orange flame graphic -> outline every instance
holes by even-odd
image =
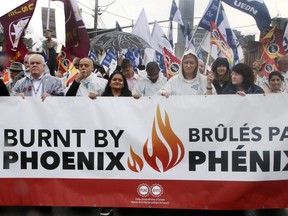
[[[148,151],[149,147],[148,146],[149,143],[147,139],[144,145],[143,150],[143,154],[145,159],[150,166],[155,170],[159,172],[162,164],[163,173],[174,167],[182,161],[185,152],[183,143],[181,141],[175,134],[172,129],[170,125],[170,121],[167,113],[165,110],[165,125],[161,117],[160,108],[158,104],[156,115],[153,122],[152,137],[152,147],[150,147],[152,152],[150,157]],[[165,143],[160,138],[157,133],[156,126],[156,121],[161,134]]]
[[[134,172],[140,172],[143,168],[144,164],[142,159],[134,152],[131,146],[130,147],[130,153],[132,160],[133,166],[130,161],[131,161],[128,157],[127,163],[129,168]]]

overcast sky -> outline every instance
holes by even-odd
[[[144,8],[149,22],[168,20],[169,17],[172,0],[99,0],[100,11],[101,13],[99,21],[99,28],[114,28],[116,19],[121,26],[127,26],[137,19],[143,7]],[[223,3],[225,10],[230,22],[231,27],[235,28],[245,34],[260,34],[253,18],[246,14],[228,6]],[[288,0],[264,0],[269,10],[271,17],[279,16],[280,17],[288,17],[288,11],[287,13],[288,4]],[[42,37],[41,22],[41,7],[48,7],[48,0],[38,0],[36,11],[30,24],[29,28],[34,32],[32,33],[40,38]],[[83,18],[87,28],[93,28],[93,15],[92,17],[95,1],[93,0],[78,0],[80,9],[82,8],[83,13]],[[64,41],[64,34],[63,27],[64,23],[63,6],[62,2],[51,2],[51,7],[56,9],[57,31],[57,38]],[[25,2],[27,0],[13,0],[1,5],[0,17],[1,16],[6,13]],[[195,7],[194,16],[198,18],[202,16],[210,0],[195,0]],[[164,32],[167,32],[167,23],[162,23],[160,24],[163,28]],[[194,19],[194,25],[198,25],[199,19]],[[177,6],[178,4],[178,0],[176,0]]]

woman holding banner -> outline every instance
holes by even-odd
[[[130,90],[129,89],[127,81],[125,77],[122,72],[116,71],[109,77],[108,82],[102,95],[103,96],[110,96],[114,97],[121,96],[132,96],[132,94]]]
[[[231,80],[232,84],[227,87],[223,90],[222,94],[238,94],[242,96],[244,96],[247,94],[260,94],[264,93],[263,89],[254,83],[254,77],[252,68],[248,65],[243,63],[239,63],[232,67]]]
[[[179,74],[174,76],[168,80],[167,84],[160,90],[161,95],[167,97],[171,95],[208,95],[217,94],[215,89],[212,83],[214,77],[212,73],[208,73],[207,77],[199,72],[198,63],[198,58],[196,54],[191,50],[187,50],[184,54],[182,58],[180,67]]]

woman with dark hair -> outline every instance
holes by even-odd
[[[123,73],[118,71],[116,71],[109,77],[108,82],[102,95],[103,96],[115,96],[113,97],[122,96],[132,96],[132,94],[128,87],[128,84],[126,79]]]
[[[231,84],[231,72],[229,67],[229,63],[227,59],[226,58],[218,57],[215,61],[212,66],[212,70],[214,75],[214,79],[212,83],[214,86],[217,92],[217,94],[222,94],[223,90],[229,85]]]
[[[132,96],[132,94],[128,87],[128,84],[126,79],[123,73],[118,71],[114,71],[110,76],[108,80],[108,82],[102,95],[102,96],[115,97],[127,97]],[[104,207],[101,209],[100,216],[109,216],[110,214],[113,210],[113,208],[109,207]]]
[[[284,78],[280,71],[274,71],[270,73],[268,79],[268,85],[263,86],[264,92],[267,93],[280,93],[285,92],[282,90],[283,85],[285,84],[284,82]]]
[[[223,90],[222,94],[238,94],[244,96],[247,94],[260,94],[264,93],[263,89],[260,87],[254,84],[254,77],[252,68],[248,65],[243,63],[239,63],[234,66],[233,65],[231,76],[231,82],[232,84],[227,87]]]

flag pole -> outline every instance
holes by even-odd
[[[48,0],[48,5],[47,16],[46,29],[47,30],[49,30],[49,25],[51,24],[49,22],[50,18],[49,20],[50,14],[50,0]]]
[[[187,51],[189,48],[191,42],[192,42],[195,35],[199,27],[199,26],[198,24],[195,30],[196,31],[193,31],[192,37],[190,39],[188,43],[185,51]],[[201,43],[202,45],[202,40]],[[193,30],[193,27],[192,28]],[[197,51],[198,51],[198,50],[197,49]],[[197,53],[197,52],[196,51],[196,53]]]
[[[205,71],[204,69],[205,73],[207,69],[209,64],[211,53],[212,45],[211,40],[210,38],[210,43],[209,50],[205,66]],[[221,7],[222,3],[222,0],[220,0],[219,3],[217,11],[215,21],[216,26],[217,24],[217,23]],[[211,32],[210,33],[211,35]]]

